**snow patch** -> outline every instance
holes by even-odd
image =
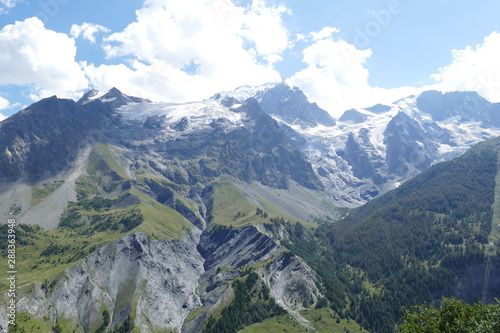
[[[179,104],[175,103],[134,103],[123,105],[116,110],[126,121],[138,121],[144,124],[149,117],[157,116],[162,128],[162,136],[166,139],[175,139],[182,135],[190,134],[202,130],[210,128],[215,123],[219,123],[224,127],[228,129],[244,126],[243,121],[246,114],[237,112],[233,108],[229,108],[222,105],[217,101],[211,100],[204,100],[206,101]],[[176,129],[176,125],[181,121],[185,121],[187,126],[180,132]]]
[[[278,85],[278,83],[266,83],[261,85],[251,86],[243,86],[238,88],[233,91],[224,91],[217,94],[218,98],[222,98],[226,96],[234,98],[242,103],[249,98],[256,98],[259,102],[261,97],[262,97],[266,91]]]
[[[100,98],[101,102],[106,103],[111,102],[117,99],[116,97],[111,97],[113,98],[103,98],[101,100]]]

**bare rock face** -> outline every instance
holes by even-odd
[[[33,291],[19,301],[18,305],[21,312],[26,311],[39,317],[64,318],[79,322],[85,332],[92,332],[104,321],[102,309],[107,309],[111,329],[121,323],[134,311],[135,317],[135,325],[143,331],[149,331],[179,328],[190,312],[201,304],[195,293],[199,277],[203,271],[203,259],[196,250],[196,236],[186,236],[177,240],[152,240],[143,233],[135,233],[121,239],[102,249],[68,269],[65,274],[50,291],[42,290],[39,286],[35,286]]]
[[[305,127],[320,125],[333,126],[336,122],[326,111],[322,109],[315,103],[310,103],[302,91],[296,87],[291,88],[283,82],[262,93],[262,96],[258,100],[264,112],[278,116],[286,120],[291,123],[295,123]]]
[[[231,282],[247,268],[258,267],[257,272],[263,283],[267,284],[276,302],[307,327],[308,323],[297,311],[313,306],[322,295],[317,287],[318,281],[314,272],[299,258],[291,254],[256,227],[250,225],[238,229],[222,228],[218,230],[201,232],[196,228],[192,228],[192,233],[175,240],[153,240],[143,233],[134,233],[112,243],[67,269],[64,275],[49,281],[43,287],[38,283],[23,288],[22,295],[18,300],[18,312],[27,312],[38,318],[49,318],[53,322],[63,319],[79,324],[85,332],[92,332],[105,322],[106,315],[109,329],[117,328],[130,315],[134,317],[135,325],[143,332],[171,330],[182,332],[200,332],[206,320],[217,310],[229,304],[232,298]]]
[[[246,267],[260,266],[257,271],[262,280],[270,289],[271,294],[278,304],[294,316],[296,320],[308,327],[308,321],[301,317],[298,311],[304,309],[304,304],[314,306],[321,294],[317,287],[318,280],[314,272],[299,258],[289,253],[274,240],[260,231],[257,227],[251,225],[236,229],[230,229],[224,228],[203,234],[198,249],[205,259],[205,272],[201,277],[198,293],[203,301],[203,310],[189,322],[185,324],[183,332],[200,332],[203,324],[208,317],[225,303],[225,298],[231,295],[230,282],[239,276],[240,272]]]
[[[304,306],[304,302],[312,301],[313,305],[317,302],[318,298],[321,294],[316,285],[317,278],[314,272],[298,257],[292,256],[288,253],[283,253],[270,262],[259,269],[259,272],[269,286],[278,303],[286,309],[292,311],[303,310],[309,306]]]

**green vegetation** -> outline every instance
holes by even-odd
[[[255,201],[248,198],[243,189],[228,181],[219,181],[213,183],[214,189],[213,197],[208,209],[209,221],[222,225],[238,228],[250,224],[256,225],[268,222],[270,218],[276,218],[283,217],[290,220],[294,218],[281,211],[271,203],[261,198]],[[315,223],[300,220],[299,222],[305,226],[310,227],[316,227]]]
[[[253,324],[238,331],[238,333],[265,333],[269,332],[278,333],[303,333],[307,332],[328,333],[344,333],[348,332],[355,333],[367,333],[367,331],[361,328],[355,321],[347,319],[343,319],[330,309],[326,308],[327,309],[313,310],[315,309],[301,311],[300,315],[304,317],[312,326],[312,328],[305,327],[288,314],[277,316],[263,320],[262,322]]]
[[[72,229],[82,235],[87,235],[102,231],[111,230],[122,232],[126,232],[130,231],[141,224],[145,220],[139,208],[135,206],[120,210],[109,211],[115,200],[107,199],[100,197],[95,197],[92,199],[85,199],[78,202],[71,202],[68,208],[61,217],[60,227]]]
[[[111,170],[117,174],[117,176],[123,179],[130,179],[125,170],[120,164],[117,160],[115,155],[107,144],[103,143],[97,143],[93,152],[90,157],[89,166],[87,171],[91,174],[95,174],[100,172],[107,171]]]
[[[128,333],[132,331],[135,327],[134,319],[132,315],[133,314],[129,314],[123,323],[114,328],[111,332],[112,333]]]
[[[96,231],[90,234],[83,234],[77,229],[59,228],[49,231],[47,231],[37,226],[21,224],[16,227],[17,246],[16,251],[16,264],[18,272],[18,285],[21,286],[31,283],[38,282],[49,287],[56,279],[55,278],[67,268],[86,256],[96,251],[96,250],[125,235],[112,230]],[[6,257],[7,248],[4,239],[0,239],[0,255]],[[0,291],[6,290],[7,286],[6,281],[0,281]],[[0,225],[0,232],[6,233],[7,225]]]
[[[51,321],[49,317],[37,318],[28,313],[24,312],[22,313],[17,313],[16,318],[16,325],[12,326],[9,326],[8,333],[15,333],[44,332],[51,333],[83,333],[82,327],[76,322],[70,320],[62,319],[58,320],[55,326]]]
[[[357,297],[351,292],[348,285],[350,280],[357,277],[345,269],[340,275],[338,272],[340,267],[337,266],[335,254],[325,234],[324,227],[313,230],[305,227],[299,223],[292,223],[281,218],[271,218],[269,223],[264,224],[264,227],[277,238],[280,238],[281,231],[285,231],[287,237],[281,240],[281,244],[287,248],[294,254],[304,259],[316,272],[324,288],[323,293],[326,297],[326,305],[323,299],[321,306],[329,306],[336,312],[345,317],[344,310],[347,307],[349,300],[354,303]],[[357,286],[351,291],[360,291],[361,280],[357,279],[354,284]]]
[[[167,206],[161,204],[157,201],[136,190],[129,191],[143,201],[139,207],[145,222],[138,227],[138,230],[143,232],[154,238],[160,239],[179,238],[192,227],[192,225],[188,220],[175,210]]]
[[[235,295],[234,300],[226,307],[222,310],[218,318],[210,317],[205,324],[204,333],[229,333],[236,332],[240,329],[254,323],[259,322],[267,318],[286,314],[286,311],[280,307],[270,295],[268,286],[260,281],[258,276],[255,272],[251,272],[243,279],[238,279],[234,280],[232,285]]]
[[[306,310],[301,312],[302,316],[311,322],[317,332],[326,333],[344,333],[348,332],[353,333],[367,333],[367,331],[360,327],[359,324],[352,320],[342,318],[331,309],[325,308],[326,309],[314,310]]]
[[[102,333],[106,332],[110,322],[110,315],[108,310],[106,309],[105,308],[102,312],[102,315],[103,321],[97,328],[94,332],[97,333]]]
[[[76,186],[77,200],[80,200],[91,197],[99,193],[99,189],[98,184],[100,183],[100,179],[95,176],[90,176],[80,176],[76,182]]]
[[[79,177],[76,188],[78,195],[76,202],[70,202],[60,219],[59,227],[53,230],[47,231],[37,226],[23,225],[16,226],[16,238],[17,242],[16,263],[19,273],[18,286],[39,282],[49,290],[54,287],[58,276],[68,267],[102,247],[134,231],[141,231],[156,239],[177,238],[188,232],[193,225],[173,209],[161,204],[144,193],[133,188],[141,188],[145,183],[122,179],[123,172],[110,149],[99,143],[91,154],[86,176]],[[37,202],[55,191],[63,182],[47,183],[35,189]],[[121,184],[121,194],[112,199],[104,197],[106,191],[104,187],[113,183]],[[0,251],[6,258],[7,238],[0,238]],[[0,291],[7,289],[6,281],[0,281]],[[0,232],[7,235],[7,225],[3,224],[0,228]],[[181,202],[190,209],[191,202],[186,199]],[[119,205],[123,198],[133,204]],[[11,209],[15,212],[20,211],[20,207]]]
[[[493,206],[497,172],[497,152],[486,145],[468,153],[456,160],[435,166],[415,179],[404,184],[399,188],[353,211],[344,219],[335,223],[317,220],[319,227],[315,229],[305,228],[299,224],[288,222],[281,218],[271,218],[264,226],[293,253],[303,258],[317,273],[322,283],[328,306],[343,318],[351,318],[371,332],[392,333],[396,325],[401,322],[401,307],[425,303],[451,294],[459,276],[471,265],[484,263],[484,249],[492,228]]]
[[[266,319],[259,323],[256,323],[246,327],[236,332],[239,333],[265,333],[269,332],[278,333],[298,333],[307,332],[305,328],[294,320],[290,315],[282,315]]]
[[[119,163],[108,145],[103,143],[97,143],[94,148],[89,157],[87,168],[87,175],[80,176],[76,183],[77,200],[89,198],[99,193],[100,190],[106,193],[111,193],[118,189],[120,185],[125,186],[131,179],[127,174],[124,168]]]
[[[489,235],[488,240],[494,242],[498,244],[500,243],[500,172],[498,172],[496,178],[495,182],[496,182],[494,198],[494,203],[492,208],[493,210],[493,217],[492,222],[491,231]],[[498,162],[500,166],[500,157]]]
[[[213,208],[211,212],[215,223],[228,226],[232,225],[236,227],[240,227],[249,223],[256,224],[264,222],[263,218],[255,214],[257,206],[256,204],[245,197],[242,190],[230,182],[219,182],[215,184],[215,191],[213,197]]]
[[[383,286],[381,294],[362,298],[357,306],[358,320],[366,327],[375,332],[391,332],[393,327],[400,319],[398,309],[402,306],[429,302],[437,295],[449,295],[454,282],[467,266],[473,263],[483,263],[484,257],[481,245],[487,243],[487,237],[491,230],[492,208],[497,170],[497,152],[487,148],[473,150],[456,160],[435,166],[418,177],[404,184],[396,190],[354,211],[343,221],[333,225],[327,233],[328,238],[336,253],[336,261],[346,263],[364,271],[369,281]]]
[[[43,183],[41,186],[34,186],[33,185],[32,190],[31,207],[35,206],[48,196],[57,190],[64,182],[64,180],[59,180],[61,181],[55,181]]]
[[[463,323],[474,321],[476,328],[490,321],[492,314],[498,315],[498,306],[468,305],[452,299],[444,299],[440,308],[418,306],[400,313],[401,308],[422,304],[430,304],[437,299],[453,294],[453,288],[468,266],[484,263],[485,248],[489,242],[500,238],[500,177],[497,151],[486,145],[473,150],[454,161],[437,165],[395,190],[351,212],[343,220],[333,223],[327,218],[308,223],[303,221],[294,222],[270,203],[249,197],[243,188],[229,181],[214,181],[211,200],[207,206],[211,232],[241,227],[247,224],[260,224],[284,246],[286,255],[299,255],[316,272],[319,280],[318,287],[323,295],[313,308],[300,313],[320,332],[357,332],[392,333],[400,324],[401,333],[422,332],[418,325],[433,323],[425,332],[459,332],[458,327],[466,327],[469,332],[477,332]],[[70,203],[62,216],[59,228],[51,231],[24,225],[16,228],[18,243],[17,262],[20,286],[39,281],[45,292],[51,293],[62,280],[66,268],[105,245],[134,231],[141,231],[156,239],[178,238],[189,232],[192,225],[189,221],[199,217],[197,202],[187,198],[188,186],[176,184],[141,165],[144,172],[139,179],[130,179],[108,146],[99,143],[91,155],[86,175],[79,178],[77,186],[78,200]],[[272,298],[268,288],[249,267],[233,283],[234,299],[206,321],[204,332],[303,332],[308,330],[286,313]],[[78,330],[73,324],[60,321],[54,325],[26,316],[22,327],[53,331]],[[33,189],[33,204],[37,204],[61,185],[47,183]],[[134,315],[130,314],[113,332],[129,332],[134,330]],[[129,287],[124,285],[117,300],[121,307],[130,301]],[[94,329],[105,332],[110,324],[109,314],[103,310],[103,319]],[[0,250],[5,256],[6,242],[0,239]],[[6,290],[6,282],[0,281],[0,290]],[[1,225],[0,232],[6,234],[6,225]]]
[[[9,210],[9,214],[13,215],[17,215],[20,214],[22,210],[22,206],[18,206],[15,204],[11,206]]]
[[[415,306],[410,309],[404,309],[403,314],[404,323],[399,326],[400,333],[419,333],[423,332],[430,333],[481,333],[500,332],[500,304],[493,304],[485,305],[481,303],[476,303],[472,305],[466,304],[459,300],[454,298],[443,298],[439,307],[423,305]]]

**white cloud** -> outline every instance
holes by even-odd
[[[100,32],[105,33],[109,32],[111,31],[107,28],[103,26],[85,22],[81,25],[75,25],[77,24],[72,25],[70,30],[70,34],[73,38],[77,38],[81,36],[83,38],[89,41],[93,44],[96,42],[95,35],[96,34]]]
[[[8,8],[13,8],[19,2],[24,1],[22,0],[0,0],[0,4]]]
[[[65,34],[46,29],[39,18],[29,18],[24,21],[5,26],[0,32],[0,80],[0,85],[8,85],[27,86],[31,87],[31,97],[35,100],[56,94],[60,97],[78,98],[82,91],[88,88],[88,82],[80,65],[75,61],[76,49],[75,42]]]
[[[353,45],[332,35],[339,30],[334,28],[325,28],[319,32],[310,34],[314,43],[303,50],[303,61],[308,67],[296,73],[287,80],[290,85],[299,87],[307,95],[309,99],[328,111],[337,119],[346,110],[355,107],[368,107],[378,103],[391,103],[398,99],[415,93],[416,88],[404,87],[396,89],[384,89],[370,86],[368,82],[369,74],[368,70],[365,66],[366,62],[372,54],[371,49],[359,50]]]
[[[0,96],[0,110],[2,110],[8,108],[10,105],[9,101],[6,99]]]
[[[312,39],[316,41],[319,40],[327,38],[329,38],[334,34],[339,32],[340,31],[338,28],[334,27],[324,27],[323,29],[318,32],[312,32],[311,35]]]
[[[104,49],[108,58],[129,57],[135,59],[126,66],[87,66],[85,70],[94,85],[99,89],[106,89],[118,83],[129,88],[124,92],[138,91],[151,92],[152,99],[183,101],[204,98],[222,90],[229,90],[245,84],[254,84],[280,80],[280,74],[273,68],[273,64],[281,59],[280,54],[289,47],[289,35],[280,17],[288,12],[284,6],[266,6],[262,0],[254,0],[249,7],[239,7],[228,0],[192,0],[188,1],[166,0],[147,0],[143,8],[136,11],[136,21],[127,26],[124,30],[106,37]]]
[[[249,41],[254,42],[256,54],[265,56],[267,60],[271,63],[281,60],[280,53],[288,47],[289,41],[288,33],[280,17],[284,12],[289,14],[289,10],[285,6],[273,7],[267,7],[263,0],[254,0],[250,8],[243,18],[243,25],[241,35]]]
[[[8,100],[0,96],[0,110],[2,110],[7,108],[11,105],[10,104]],[[0,122],[6,119],[8,117],[1,113],[0,114]]]
[[[476,91],[487,99],[493,102],[500,102],[500,33],[494,32],[485,37],[483,43],[473,48],[469,46],[461,50],[453,50],[453,60],[450,65],[440,68],[438,73],[431,76],[437,83],[434,88],[444,91],[463,90]]]
[[[0,0],[0,15],[4,14],[8,14],[9,10],[17,5],[17,3],[19,3],[23,1],[24,0]]]

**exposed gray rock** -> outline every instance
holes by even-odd
[[[205,321],[213,312],[229,303],[232,296],[231,282],[240,275],[243,268],[261,265],[257,272],[269,287],[278,304],[287,310],[300,322],[307,326],[308,322],[297,313],[307,304],[312,307],[321,295],[317,287],[318,281],[314,272],[299,258],[292,255],[256,227],[250,225],[239,229],[221,229],[213,231],[204,231],[201,236],[198,229],[193,228],[192,233],[176,240],[152,240],[143,233],[135,233],[118,240],[94,253],[66,270],[63,276],[47,281],[50,288],[35,284],[24,287],[18,300],[18,312],[28,312],[38,318],[49,318],[53,323],[63,318],[80,324],[85,332],[93,332],[103,321],[103,308],[109,312],[111,329],[122,323],[130,313],[134,313],[136,326],[143,332],[166,330],[199,333]],[[195,315],[189,316],[194,309]]]
[[[438,144],[429,131],[403,112],[399,112],[389,123],[384,133],[384,142],[387,147],[386,158],[389,172],[397,174],[400,176],[413,176],[426,169],[431,166],[432,162],[438,155]]]
[[[296,123],[304,127],[311,126],[315,126],[319,124],[327,126],[333,126],[336,122],[326,111],[322,109],[315,103],[310,103],[302,91],[296,87],[290,88],[287,84],[283,82],[263,92],[262,96],[258,100],[264,112],[278,116],[291,123]]]
[[[177,240],[152,240],[143,233],[131,234],[105,247],[66,270],[65,275],[59,279],[51,291],[43,291],[38,284],[18,301],[18,308],[20,312],[26,311],[38,317],[49,316],[54,322],[59,317],[79,322],[85,332],[91,332],[102,323],[102,308],[108,309],[111,319],[111,328],[123,322],[131,312],[135,311],[135,324],[144,332],[180,328],[188,314],[201,304],[195,292],[199,277],[203,271],[203,259],[196,250],[197,238],[195,228],[192,236],[187,235]]]
[[[348,122],[346,121],[351,121],[355,123],[362,123],[367,120],[368,116],[354,109],[350,109],[350,110],[345,111],[341,117],[340,116],[339,121]]]
[[[269,285],[271,292],[281,306],[288,310],[293,311],[302,310],[310,306],[304,306],[304,301],[311,300],[313,305],[321,295],[316,285],[317,278],[313,270],[308,267],[299,257],[294,256],[287,252],[283,252],[275,257],[272,261],[262,266],[259,270],[260,275],[263,276],[265,282]]]
[[[371,107],[366,108],[366,110],[371,111],[369,112],[378,113],[376,114],[387,112],[391,110],[391,107],[387,105],[379,104],[377,104]]]
[[[375,173],[375,169],[372,164],[370,157],[366,151],[357,140],[352,133],[349,133],[345,148],[341,155],[339,151],[338,154],[347,161],[352,168],[353,175],[360,179],[373,177]]]
[[[223,304],[222,300],[230,293],[230,282],[239,275],[239,270],[245,267],[251,267],[261,263],[265,263],[257,271],[263,280],[270,288],[272,295],[280,305],[292,314],[298,321],[307,326],[308,322],[297,311],[304,308],[303,304],[312,300],[314,304],[321,295],[317,287],[318,281],[314,272],[299,258],[290,254],[274,240],[260,231],[256,226],[249,225],[239,229],[230,229],[222,228],[218,230],[203,233],[198,249],[205,259],[205,273],[201,276],[198,291],[203,303],[203,310],[189,322],[185,324],[183,332],[200,332],[203,324],[210,315]]]
[[[451,92],[443,93],[436,91],[426,91],[419,95],[417,99],[417,106],[422,112],[429,113],[434,120],[438,121],[457,116],[463,121],[467,121],[474,120],[481,121],[488,123],[489,121],[487,112],[491,105],[492,104],[475,92]]]

